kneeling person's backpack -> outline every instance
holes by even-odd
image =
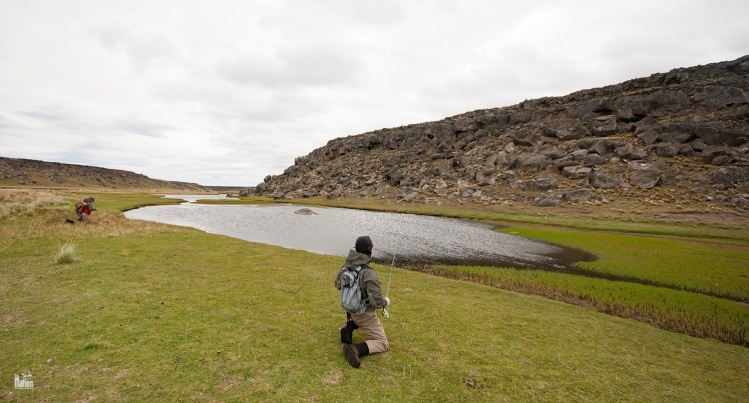
[[[360,265],[355,268],[346,270],[342,273],[340,278],[341,286],[341,306],[346,312],[357,315],[361,315],[365,312],[367,305],[367,300],[362,299],[359,281],[359,275],[362,268]]]
[[[75,208],[75,212],[76,214],[80,214],[82,213],[84,208],[86,205],[86,203],[82,201],[80,201],[76,203]]]

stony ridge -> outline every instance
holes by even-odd
[[[68,164],[26,159],[19,159],[0,157],[0,185],[15,187],[63,187],[70,188],[85,187],[122,189],[126,188],[175,190],[197,192],[212,192],[205,187],[195,183],[190,183],[153,179],[141,174],[128,171],[73,164]]]
[[[376,197],[414,203],[466,202],[500,206],[525,205],[548,207],[569,205],[592,206],[629,201],[637,204],[689,209],[715,207],[746,214],[749,204],[749,55],[737,60],[674,70],[605,87],[579,91],[565,96],[529,100],[507,107],[474,111],[436,121],[379,130],[332,140],[300,158],[281,174],[267,177],[252,190],[257,194],[286,199],[317,197],[337,198]]]

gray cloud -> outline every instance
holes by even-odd
[[[218,0],[211,3],[175,1],[143,2],[29,0],[5,3],[0,19],[0,53],[8,55],[0,65],[0,156],[60,161],[131,170],[157,178],[212,184],[254,185],[267,175],[280,173],[295,160],[334,138],[383,128],[438,119],[472,110],[506,106],[537,97],[563,95],[580,89],[602,86],[679,67],[736,59],[749,50],[749,2],[735,0],[655,1],[638,0],[590,3],[579,0],[516,2],[481,0],[466,2],[438,2],[433,0],[358,2],[344,0],[249,2]]]
[[[29,122],[26,128],[31,129],[35,128],[53,133],[71,133],[88,137],[93,137],[105,135],[111,133],[163,138],[169,132],[175,128],[160,123],[156,123],[130,116],[78,116],[77,112],[61,106],[45,105],[34,110],[15,112],[19,116],[25,117]],[[16,125],[22,127],[21,123]]]
[[[347,86],[355,82],[357,76],[364,68],[364,64],[353,55],[345,51],[319,45],[297,47],[282,47],[271,55],[248,55],[238,59],[219,62],[216,73],[221,77],[227,79],[236,84],[252,86],[259,88],[270,88]]]
[[[105,48],[122,54],[131,61],[133,67],[137,70],[148,68],[156,64],[168,61],[175,57],[173,46],[163,35],[150,35],[148,36],[137,34],[132,29],[120,24],[113,23],[105,27],[92,30],[91,34],[95,41]]]

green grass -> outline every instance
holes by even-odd
[[[76,245],[72,243],[68,242],[60,247],[59,251],[54,261],[58,264],[71,264],[75,259],[75,249]]]
[[[165,198],[161,195],[141,193],[118,193],[114,194],[110,193],[74,193],[68,196],[73,199],[72,206],[78,201],[90,196],[94,197],[96,201],[94,204],[97,209],[113,211],[125,211],[140,207],[148,206],[167,205],[174,205],[179,204],[184,201],[177,199]]]
[[[663,329],[699,337],[708,337],[734,344],[749,346],[749,307],[734,302],[695,293],[632,283],[613,281],[549,272],[488,267],[436,266],[416,269],[426,273],[484,284],[507,290],[537,295],[595,309],[601,312],[648,323]]]
[[[716,240],[697,240],[690,238],[671,238],[635,236],[622,234],[548,228],[512,228],[504,229],[503,232],[539,239],[584,250],[593,253],[599,258],[595,262],[579,262],[578,267],[591,271],[667,285],[676,288],[749,302],[749,244]]]
[[[393,273],[391,318],[383,321],[393,351],[364,358],[359,370],[350,367],[341,353],[338,328],[344,323],[333,281],[342,259],[211,235],[192,229],[127,220],[111,206],[132,205],[113,195],[103,195],[89,225],[65,225],[63,210],[37,210],[33,215],[0,220],[0,380],[0,396],[8,400],[99,401],[482,401],[749,401],[749,352],[747,348],[661,330],[647,324],[536,296],[510,292],[490,286],[438,277],[396,268]],[[76,261],[64,266],[53,262],[61,244],[76,242]],[[12,390],[13,375],[28,370],[33,374],[34,390]],[[375,265],[382,277],[390,269]],[[363,340],[357,330],[354,341]]]

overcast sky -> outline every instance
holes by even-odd
[[[147,1],[125,0],[0,0],[0,156],[80,164],[133,171],[154,178],[217,185],[255,186],[267,175],[280,174],[299,157],[337,138],[384,128],[436,120],[474,110],[514,105],[526,99],[560,95],[683,67],[735,59],[749,53],[749,0],[664,1],[646,0],[609,1],[401,0],[273,0]]]

